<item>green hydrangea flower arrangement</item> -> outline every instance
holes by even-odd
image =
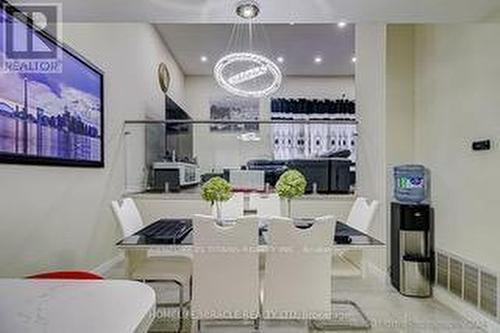
[[[209,202],[213,205],[215,204],[217,212],[217,217],[220,222],[221,218],[221,203],[229,200],[232,196],[232,187],[230,183],[224,179],[220,177],[212,177],[205,183],[203,185],[201,189],[202,190],[201,195],[203,199]]]
[[[276,184],[276,190],[279,197],[287,200],[288,204],[288,216],[291,217],[291,199],[302,196],[305,192],[307,181],[303,174],[296,170],[288,170],[282,174]]]

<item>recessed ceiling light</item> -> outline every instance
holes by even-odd
[[[207,62],[208,60],[209,59],[205,56],[201,56],[200,58],[201,62]]]
[[[295,25],[295,21],[294,23],[293,21],[289,23],[291,26]]]
[[[357,58],[356,57],[352,57],[351,61],[354,63],[358,62],[357,61]]]
[[[337,23],[337,26],[340,28],[345,28],[347,25],[347,23],[343,21],[341,21]]]
[[[317,56],[314,58],[314,62],[317,64],[318,64],[322,63],[323,59],[321,56]]]
[[[280,63],[284,63],[284,57],[280,56],[275,59]]]
[[[245,19],[252,19],[256,17],[259,13],[260,10],[258,5],[255,1],[249,0],[244,0],[246,1],[242,1],[239,5],[237,5],[236,11],[237,15]]]

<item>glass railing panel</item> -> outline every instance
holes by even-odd
[[[292,168],[301,171],[308,179],[308,191],[322,194],[341,193],[353,193],[355,186],[355,170],[357,143],[356,121],[291,121],[287,120],[273,121],[190,121],[129,121],[125,123],[126,188],[128,192],[162,192],[166,191],[175,193],[197,191],[200,183],[217,174],[233,182],[233,187],[243,190],[273,190],[276,180],[283,171]],[[251,181],[254,174],[256,185],[245,185],[245,176]],[[264,177],[264,182],[257,181],[258,177]],[[235,183],[239,176],[239,183]]]

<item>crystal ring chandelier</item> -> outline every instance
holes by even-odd
[[[214,68],[214,78],[221,87],[232,94],[239,96],[257,98],[264,97],[272,94],[278,90],[282,81],[282,75],[280,70],[276,64],[268,58],[262,55],[252,52],[252,19],[256,17],[260,11],[258,4],[252,0],[246,0],[240,2],[236,9],[236,14],[242,18],[249,21],[248,31],[249,31],[249,52],[233,52],[221,58],[216,64]]]
[[[279,89],[282,79],[281,71],[272,61],[265,57],[254,53],[232,53],[221,58],[214,67],[214,75],[216,80],[220,86],[232,94],[244,97],[252,97],[257,98],[269,95],[273,93]]]

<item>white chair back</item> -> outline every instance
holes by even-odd
[[[271,248],[266,255],[266,262],[264,284],[263,316],[267,319],[328,319],[331,315],[331,250],[333,242],[335,223],[335,218],[329,216],[316,219],[313,225],[306,229],[298,229],[289,218],[273,218],[269,226],[267,241]]]
[[[259,313],[259,283],[258,254],[256,250],[258,245],[258,220],[256,216],[240,217],[235,224],[224,226],[218,225],[212,216],[195,215],[193,219],[193,290],[192,315],[194,319],[256,319]]]
[[[244,202],[244,194],[240,192],[236,192],[238,193],[233,193],[233,195],[228,201],[220,203],[222,208],[221,211],[223,219],[236,219],[243,216]],[[216,216],[216,205],[214,204],[212,208],[212,213],[215,218]]]
[[[122,231],[123,237],[127,237],[133,234],[145,226],[144,225],[141,216],[132,198],[125,198],[117,201],[112,201],[112,208],[115,215],[119,222]]]
[[[281,203],[280,199],[277,194],[269,194],[251,193],[250,198],[250,205],[253,209],[257,210],[257,214],[261,217],[266,217],[281,216]]]
[[[362,197],[358,197],[355,201],[352,207],[349,215],[347,219],[346,224],[362,232],[367,233],[372,222],[379,205],[379,201],[373,200],[370,204],[367,199]]]

